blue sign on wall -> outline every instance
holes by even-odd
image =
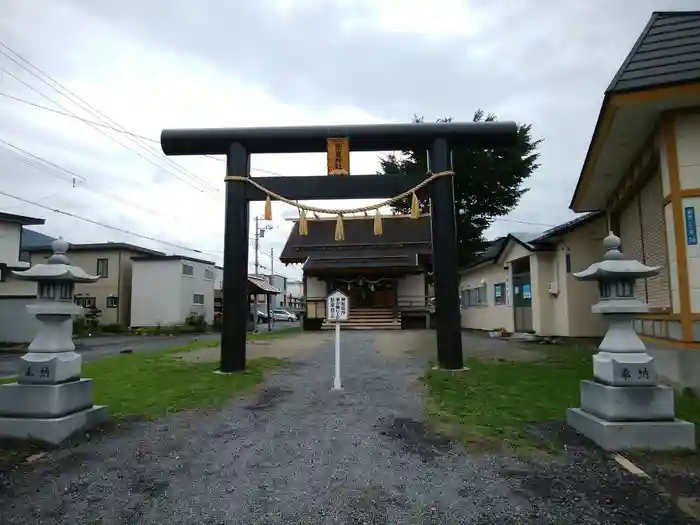
[[[687,243],[689,245],[698,245],[697,228],[695,213],[695,208],[692,206],[686,206],[685,209],[685,220]]]

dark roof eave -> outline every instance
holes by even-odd
[[[0,221],[7,222],[24,225],[45,225],[45,219],[1,212],[0,213]]]
[[[131,251],[151,255],[167,255],[163,252],[125,243],[93,243],[77,244],[69,243],[69,252],[74,251],[87,251],[91,250],[100,251],[120,250]],[[41,246],[27,247],[25,251],[32,252],[40,252],[53,251],[53,248],[49,245]]]
[[[200,263],[210,265],[214,265],[216,262],[212,261],[185,256],[179,255],[150,255],[146,255],[132,256],[130,259],[134,261],[146,262],[153,261],[180,260]]]

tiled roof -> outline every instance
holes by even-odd
[[[47,235],[23,227],[21,241],[21,250],[28,250],[40,246],[50,246],[52,242],[56,240],[56,239]]]
[[[614,93],[640,90],[687,82],[700,81],[700,11],[672,11],[670,12],[654,12],[646,26],[607,89],[607,93]]]
[[[249,283],[259,290],[254,290],[249,293],[280,294],[280,290],[273,286],[268,282],[262,278],[256,277],[258,276],[249,275],[248,278]]]
[[[335,242],[335,233],[336,223],[334,219],[308,220],[308,235],[304,236],[299,235],[298,222],[295,223],[280,257],[281,261],[286,264],[303,262],[309,258],[331,255],[337,256],[340,250],[366,257],[383,257],[389,249],[393,254],[397,249],[400,254],[430,254],[432,249],[431,238],[431,223],[429,215],[415,219],[408,217],[382,217],[382,235],[374,235],[374,217],[352,217],[344,218],[344,240]]]
[[[413,268],[418,268],[418,259],[417,254],[410,255],[403,254],[399,255],[384,255],[380,257],[372,256],[361,256],[325,257],[315,257],[308,259],[303,268],[305,271],[327,269],[327,270],[336,269],[382,268],[406,270]]]

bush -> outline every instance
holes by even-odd
[[[206,321],[204,315],[192,313],[185,319],[185,326],[189,328],[188,332],[202,332],[206,331],[207,326]]]
[[[88,326],[87,321],[84,317],[80,316],[73,319],[73,335],[80,336],[88,334]]]
[[[100,329],[102,333],[117,334],[126,332],[126,329],[122,325],[115,323],[111,324],[101,325]]]

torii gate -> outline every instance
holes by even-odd
[[[290,200],[355,199],[393,197],[421,185],[429,174],[402,174],[331,176],[250,177],[250,154],[329,152],[329,174],[349,175],[349,151],[369,151],[428,150],[430,172],[440,173],[452,170],[452,148],[463,146],[489,148],[514,146],[518,134],[515,122],[450,122],[370,125],[247,128],[187,129],[162,130],[161,145],[165,155],[227,155],[224,249],[224,323],[222,328],[220,371],[227,373],[245,370],[248,308],[246,288],[248,275],[249,202],[265,200],[270,196],[263,189]],[[463,368],[459,298],[458,261],[453,182],[451,175],[434,179],[422,191],[431,198],[431,211],[438,362],[441,368],[454,370]]]

